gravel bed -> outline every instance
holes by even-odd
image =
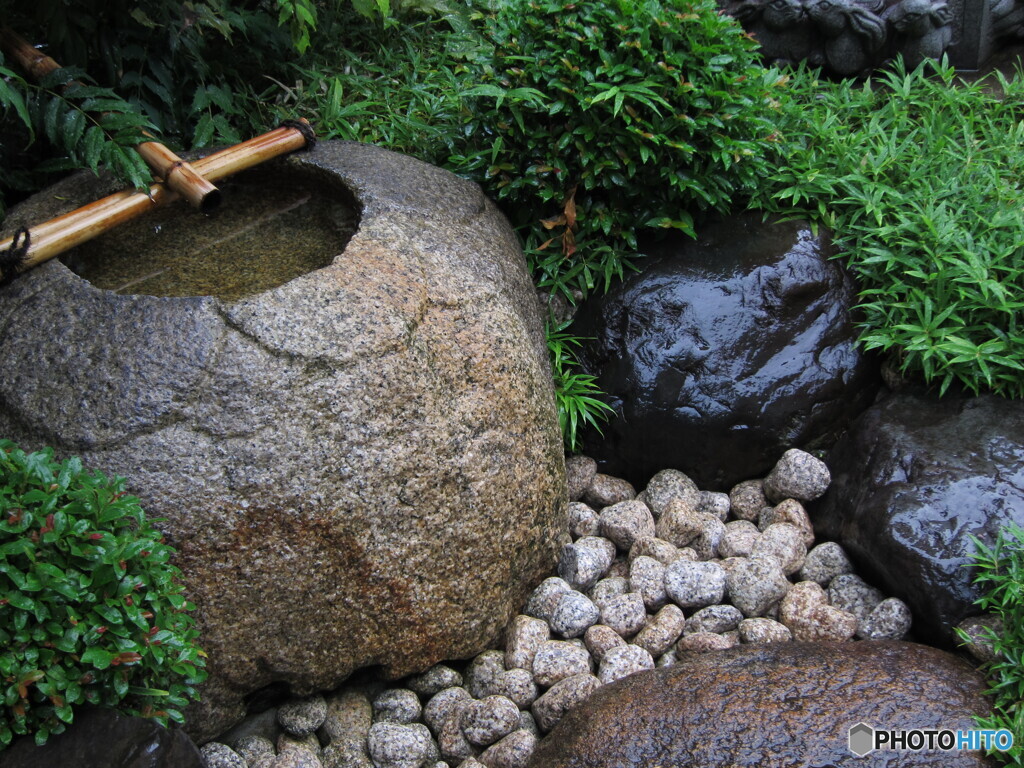
[[[327,694],[292,700],[250,719],[201,750],[209,768],[523,768],[539,740],[568,711],[601,686],[639,671],[673,665],[683,655],[725,649],[741,643],[904,638],[911,626],[911,612],[901,600],[886,597],[856,575],[842,547],[833,542],[816,543],[804,504],[823,495],[831,478],[824,463],[801,450],[789,450],[765,478],[741,482],[727,494],[701,491],[683,472],[660,471],[639,494],[627,481],[597,473],[594,460],[578,456],[567,460],[570,495],[567,537],[555,573],[538,585],[507,630],[505,647],[483,652],[470,661],[441,664],[403,681],[363,680]]]

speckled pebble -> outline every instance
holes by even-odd
[[[910,631],[912,620],[911,611],[905,603],[897,598],[887,598],[879,603],[865,620],[859,621],[856,636],[862,639],[875,640],[900,640]]]
[[[586,700],[601,684],[600,680],[592,674],[587,673],[575,675],[562,679],[534,702],[531,711],[542,732],[549,732],[569,709]]]
[[[592,657],[599,663],[610,649],[622,646],[627,643],[620,634],[610,627],[599,624],[589,628],[584,636],[585,644]]]
[[[998,658],[993,646],[993,642],[990,633],[994,633],[998,636],[1002,636],[1005,630],[1002,619],[994,614],[983,614],[965,619],[957,626],[969,637],[967,641],[960,641],[969,653],[980,662],[987,663],[993,662]]]
[[[615,576],[617,577],[607,577],[600,580],[589,590],[589,596],[600,609],[607,600],[612,599],[625,594],[630,591],[630,586],[627,578]]]
[[[629,574],[630,590],[640,594],[648,611],[657,611],[667,603],[668,599],[665,587],[665,578],[666,566],[653,558],[645,556],[639,556],[631,563]]]
[[[602,537],[591,536],[583,537],[572,543],[563,546],[558,563],[558,575],[575,590],[587,591],[604,575],[614,560],[616,551],[613,543]]]
[[[518,728],[519,720],[519,708],[506,696],[492,695],[477,701],[470,702],[463,711],[461,717],[461,725],[465,738],[472,744],[479,747],[489,746]]]
[[[858,624],[857,618],[852,614],[829,605],[827,595],[820,585],[812,581],[804,581],[794,585],[780,603],[779,619],[792,633],[795,641],[843,641],[851,639],[856,631]]]
[[[431,696],[446,688],[463,685],[463,676],[454,669],[444,664],[437,664],[420,674],[411,676],[406,684],[409,689],[421,696]]]
[[[480,761],[489,768],[526,768],[529,761],[536,747],[538,739],[534,733],[526,730],[516,730],[486,749],[480,756]]]
[[[812,501],[822,496],[826,491],[831,480],[831,475],[825,463],[810,454],[798,449],[789,449],[784,454],[764,480],[763,489],[767,500],[776,503],[788,498],[804,502]]]
[[[564,678],[591,672],[591,657],[587,650],[569,641],[550,640],[542,644],[535,655],[533,673],[535,682],[542,687],[552,686]]]
[[[763,643],[786,642],[792,641],[792,633],[785,625],[772,619],[760,617],[741,620],[738,629],[739,635],[742,642],[747,643]]]
[[[765,616],[776,606],[792,586],[785,576],[778,562],[773,558],[754,559],[750,558],[733,558],[723,562],[727,572],[726,583],[731,602],[748,617]]]
[[[672,469],[666,469],[657,473],[652,477],[644,491],[644,499],[656,519],[661,517],[670,502],[674,499],[681,499],[687,506],[696,507],[700,499],[700,493],[696,485],[690,478],[680,471]]]
[[[631,592],[603,601],[600,610],[600,623],[609,627],[622,637],[627,638],[631,637],[644,627],[647,615],[643,598],[639,593]]]
[[[599,473],[597,473],[582,496],[583,501],[598,509],[635,498],[636,494],[635,488],[626,480]]]
[[[498,676],[492,687],[494,695],[504,696],[511,700],[520,709],[527,709],[540,693],[531,672],[520,668],[514,668],[507,671]]]
[[[389,689],[380,693],[373,701],[374,721],[381,722],[411,723],[420,720],[422,709],[419,698],[411,689]]]
[[[769,505],[764,493],[762,480],[756,479],[741,482],[732,488],[729,493],[731,512],[734,517],[741,520],[755,521],[759,518],[762,508]]]
[[[299,737],[293,736],[287,733],[283,733],[278,736],[276,743],[276,749],[278,754],[283,754],[287,752],[297,751],[308,752],[317,756],[320,751],[320,744],[316,735],[312,733]]]
[[[865,620],[880,602],[885,598],[879,590],[867,585],[858,575],[851,573],[837,575],[828,585],[828,601],[832,606],[852,613],[861,621]]]
[[[291,750],[279,754],[270,765],[273,768],[324,768],[323,763],[316,754],[306,750]]]
[[[803,543],[806,548],[812,547],[815,540],[813,528],[809,517],[803,505],[795,499],[785,499],[773,507],[766,507],[759,518],[758,527],[762,530],[775,523],[789,523],[800,531]]]
[[[719,546],[719,553],[722,558],[735,557],[744,557],[749,556],[755,542],[760,537],[760,531],[753,522],[746,520],[734,520],[725,524],[725,528]]]
[[[564,594],[552,614],[549,624],[554,632],[566,638],[573,638],[582,636],[589,627],[598,622],[602,611],[585,595],[576,591]]]
[[[501,651],[495,650],[489,650],[475,656],[466,669],[465,676],[465,687],[474,698],[481,698],[489,694],[491,686],[498,675],[505,670],[504,659],[505,654]]]
[[[323,723],[327,715],[327,705],[323,696],[315,695],[301,699],[294,699],[283,704],[278,708],[277,719],[278,723],[288,734],[301,737],[315,732]]]
[[[594,536],[600,534],[600,521],[597,512],[588,505],[581,502],[571,502],[568,506],[569,532],[573,540],[586,536]]]
[[[628,559],[629,564],[639,556],[648,556],[657,560],[666,566],[680,557],[680,549],[671,543],[655,536],[644,536],[637,539],[629,550]]]
[[[385,722],[378,722],[371,727],[368,738],[368,748],[371,759],[378,768],[421,768],[426,761],[437,762],[437,748],[426,725],[418,723],[404,724]]]
[[[690,542],[689,547],[693,550],[698,560],[705,561],[718,558],[720,543],[725,531],[725,524],[715,516],[699,513],[701,517],[699,525],[699,534]]]
[[[566,479],[568,488],[568,494],[570,501],[576,501],[581,498],[593,481],[597,473],[597,462],[588,456],[578,455],[565,458]]]
[[[728,494],[722,492],[700,491],[697,507],[698,511],[712,515],[724,522],[728,519],[731,508],[731,502]]]
[[[852,565],[841,545],[835,542],[824,542],[811,548],[799,573],[800,580],[807,581],[814,581],[826,587],[833,579],[839,575],[852,572]]]
[[[804,564],[807,553],[801,533],[794,525],[787,523],[775,523],[766,527],[754,543],[750,553],[751,559],[766,556],[770,556],[776,558],[781,566],[784,574],[788,576],[797,573]]]
[[[460,763],[458,763],[457,768],[489,768],[474,757],[468,757]]]
[[[690,634],[701,632],[721,633],[737,629],[744,617],[741,611],[731,604],[717,604],[708,606],[696,612],[685,621],[683,634]]]
[[[633,499],[606,507],[599,513],[600,535],[610,540],[621,550],[628,551],[639,537],[655,536],[655,522],[650,510],[644,502]]]
[[[678,661],[678,656],[676,651],[674,648],[667,651],[655,660],[656,668],[669,667],[675,665]]]
[[[243,737],[236,742],[233,746],[235,752],[251,765],[258,758],[264,755],[269,755],[273,756],[276,754],[274,742],[264,736],[251,734]]]
[[[611,649],[606,653],[599,666],[598,678],[604,685],[640,671],[655,668],[654,659],[648,651],[635,645],[630,644]]]
[[[657,657],[663,654],[676,642],[683,632],[686,621],[684,613],[678,606],[670,604],[661,609],[634,638],[632,642],[635,646],[645,649],[652,657]]]
[[[703,653],[727,649],[737,644],[734,640],[726,635],[706,632],[698,632],[682,637],[678,642],[676,648],[678,654],[691,653]]]
[[[678,547],[688,546],[702,531],[702,521],[709,519],[717,519],[710,515],[697,511],[696,502],[680,498],[672,498],[666,506],[662,514],[657,521],[655,531],[656,536]]]
[[[507,637],[504,662],[506,669],[519,668],[532,672],[534,656],[541,644],[550,638],[550,628],[545,620],[523,615],[517,615],[512,622]]]
[[[253,761],[248,763],[248,768],[274,768],[277,758],[276,754],[272,753],[270,754],[265,754],[255,757]],[[371,761],[367,758],[365,766],[361,765],[356,765],[350,766],[346,764],[343,768],[374,768]],[[335,768],[335,766],[327,766],[327,768]]]
[[[321,751],[320,759],[324,768],[375,768],[375,767],[367,752],[366,736],[358,743],[347,743],[333,742],[324,747]]]
[[[245,759],[225,744],[217,742],[209,742],[201,747],[200,754],[206,768],[247,768]]]
[[[526,615],[548,621],[563,593],[572,591],[573,587],[561,577],[553,576],[545,579],[535,588],[529,597],[523,611]]]
[[[434,733],[438,733],[447,723],[456,723],[460,720],[462,711],[473,698],[464,687],[452,687],[436,694],[424,705],[423,716],[424,721]]]
[[[678,560],[666,569],[664,581],[667,594],[672,601],[682,608],[693,608],[716,604],[722,600],[726,584],[726,571],[716,562],[691,562],[684,560]]]

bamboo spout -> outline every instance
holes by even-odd
[[[141,143],[135,147],[154,173],[194,207],[205,213],[210,213],[220,204],[221,196],[216,187],[189,164],[159,142],[151,141]],[[4,26],[0,28],[0,49],[20,66],[32,79],[39,80],[60,68],[59,64],[52,58],[38,50],[8,27]]]

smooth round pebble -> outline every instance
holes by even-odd
[[[461,727],[466,740],[478,747],[489,746],[518,728],[519,720],[519,709],[507,696],[491,695],[480,700],[471,702],[463,709],[461,717]]]
[[[631,637],[644,627],[647,616],[643,598],[639,593],[631,592],[603,601],[600,611],[600,620],[601,624],[609,627],[622,637],[627,638]]]
[[[608,600],[625,594],[630,591],[630,585],[628,579],[620,576],[607,577],[600,580],[590,589],[589,596],[599,608]]]
[[[206,768],[248,768],[245,759],[225,744],[217,742],[209,742],[200,748],[200,754]]]
[[[586,700],[601,684],[600,680],[592,674],[586,673],[571,676],[560,680],[533,703],[531,711],[542,733],[550,731],[568,710]]]
[[[875,640],[900,640],[910,631],[912,620],[911,611],[905,603],[897,598],[888,598],[881,601],[866,619],[859,622],[856,634],[860,639]]]
[[[666,566],[681,557],[680,549],[671,543],[655,536],[645,536],[637,539],[629,551],[627,560],[631,564],[638,556],[648,556],[654,558]]]
[[[598,673],[598,679],[604,684],[610,683],[639,671],[655,668],[654,659],[648,651],[635,645],[625,645],[608,650],[601,662]]]
[[[605,507],[599,514],[600,535],[610,540],[622,551],[628,551],[638,538],[655,535],[655,522],[650,510],[644,502],[634,499]]]
[[[630,591],[640,594],[648,611],[657,611],[666,604],[668,599],[665,587],[665,578],[666,566],[653,558],[645,556],[636,558],[630,565],[629,575]]]
[[[572,586],[562,578],[555,576],[544,579],[532,592],[522,612],[532,617],[548,621],[562,595],[573,590]]]
[[[667,595],[674,603],[683,608],[701,607],[719,603],[724,595],[726,584],[726,571],[716,562],[694,562],[680,560],[667,567],[664,580]]]
[[[386,722],[378,722],[371,727],[368,737],[367,744],[370,756],[377,768],[418,768],[436,753],[437,748],[427,727],[421,723],[405,724]]]
[[[579,539],[572,543],[563,546],[558,563],[558,574],[572,589],[583,591],[590,589],[606,572],[614,560],[616,552],[615,546],[610,540],[597,536],[588,536]],[[539,618],[550,618],[544,616]]]
[[[792,585],[786,578],[779,563],[773,558],[733,558],[726,562],[726,583],[731,602],[747,617],[765,616],[785,595]]]
[[[453,687],[439,692],[432,697],[424,707],[423,718],[425,722],[433,732],[438,733],[447,723],[456,722],[461,718],[462,711],[473,698],[464,687]]]
[[[764,494],[768,500],[777,503],[785,499],[790,498],[803,502],[809,502],[823,496],[831,481],[831,475],[825,463],[808,453],[799,449],[791,449],[786,451],[764,480],[763,486]]]
[[[503,738],[486,749],[480,756],[482,762],[489,768],[526,768],[529,761],[536,747],[538,739],[535,734],[527,730],[516,730]]]
[[[538,688],[531,672],[520,668],[514,668],[507,671],[498,676],[492,688],[494,695],[504,696],[511,700],[519,709],[525,709],[529,707],[539,694]]]
[[[234,751],[245,760],[248,764],[252,764],[258,758],[264,755],[274,756],[276,752],[274,744],[270,739],[264,736],[254,734],[250,734],[239,739],[233,746]]]
[[[737,628],[742,643],[763,643],[788,642],[793,640],[791,631],[783,624],[772,619],[761,617],[756,617],[742,620]]]
[[[652,477],[644,491],[644,499],[655,518],[661,517],[670,502],[678,498],[691,507],[696,507],[700,499],[700,492],[693,480],[679,470],[667,469],[658,472]]]
[[[549,623],[553,631],[567,638],[581,637],[589,627],[598,622],[602,611],[585,595],[579,592],[573,591],[562,596],[553,612]]]
[[[384,722],[411,723],[420,720],[422,709],[419,698],[411,689],[390,689],[382,692],[372,702],[375,722]]]
[[[626,642],[620,634],[610,627],[599,624],[589,628],[584,636],[585,645],[595,661],[600,662],[609,649],[625,645]]]
[[[718,604],[705,607],[696,612],[685,621],[683,634],[691,634],[699,632],[721,633],[737,629],[744,618],[742,612],[733,605],[725,604]]]
[[[884,598],[883,593],[877,589],[868,585],[858,575],[851,573],[845,573],[837,576],[829,583],[827,594],[830,605],[853,614],[860,620],[864,621]]]
[[[567,457],[565,461],[566,477],[570,501],[576,501],[581,498],[594,479],[597,473],[597,462],[592,458],[581,455]]]
[[[327,705],[323,696],[315,695],[306,698],[290,700],[279,707],[277,714],[277,721],[281,728],[291,735],[301,737],[314,733],[323,723],[327,715]]]
[[[722,634],[699,632],[681,637],[676,646],[677,654],[690,653],[702,653],[728,649],[736,644],[733,639]]]
[[[755,479],[741,482],[732,488],[729,493],[731,514],[736,518],[741,520],[754,521],[758,520],[762,508],[769,505],[763,490],[763,481]]]
[[[728,494],[722,492],[700,491],[697,507],[698,511],[712,515],[716,517],[723,522],[727,521],[731,508],[731,502]]]
[[[562,679],[591,672],[591,658],[586,649],[568,641],[549,640],[542,644],[535,655],[533,673],[535,682],[542,687],[552,686]]]
[[[409,689],[422,696],[431,696],[447,688],[463,685],[463,676],[454,669],[444,664],[437,664],[420,674],[411,676],[406,684]]]
[[[757,526],[762,530],[775,523],[789,523],[800,531],[804,547],[809,548],[813,546],[815,539],[813,528],[809,517],[803,505],[795,499],[785,499],[773,507],[768,507],[763,510]]]
[[[512,622],[507,637],[504,662],[506,669],[519,668],[532,671],[534,657],[541,644],[550,638],[550,627],[546,621],[522,614],[516,616]]]
[[[632,499],[636,496],[635,488],[626,480],[597,472],[581,498],[586,502],[596,508],[601,508]]]
[[[573,540],[583,537],[600,535],[600,522],[597,513],[590,506],[580,502],[571,502],[568,506],[569,530],[570,535]]]
[[[750,553],[751,558],[768,556],[776,558],[780,564],[785,575],[790,575],[798,572],[805,562],[807,551],[800,531],[794,526],[788,523],[775,523],[767,527],[755,541]]]
[[[853,568],[842,546],[835,542],[824,542],[810,549],[799,573],[800,580],[816,582],[826,587],[833,579],[842,574],[851,573]]]
[[[645,650],[653,657],[658,657],[667,651],[678,639],[683,632],[685,624],[685,616],[683,612],[678,606],[670,604],[660,610],[633,639],[633,644]]]
[[[273,762],[269,764],[271,768],[323,768],[323,764],[317,755],[310,751],[304,750],[290,750],[277,755]]]

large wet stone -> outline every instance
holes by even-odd
[[[50,737],[45,745],[37,747],[32,737],[19,737],[7,750],[0,752],[0,764],[5,768],[140,768],[205,768],[199,750],[181,729],[165,729],[152,720],[124,715],[112,710],[86,706],[75,710],[73,723],[61,734]]]
[[[849,643],[787,643],[736,647],[730,650],[682,657],[676,665],[634,675],[599,689],[585,702],[568,712],[534,752],[529,768],[650,768],[654,766],[729,768],[736,766],[830,766],[844,768],[883,764],[889,768],[976,768],[993,765],[978,753],[933,751],[874,751],[866,762],[848,749],[848,730],[862,722],[879,729],[974,729],[973,715],[990,714],[983,677],[961,659],[932,648],[893,640]]]
[[[585,340],[580,357],[587,371],[598,376],[598,385],[609,394],[617,413],[599,436],[592,432],[587,437],[583,451],[599,461],[602,472],[627,478],[640,488],[653,473],[667,466],[682,470],[702,488],[726,490],[735,483],[765,473],[788,448],[823,445],[871,400],[875,387],[875,365],[857,350],[848,311],[854,296],[851,283],[837,263],[829,260],[832,245],[825,234],[815,238],[806,222],[762,223],[756,215],[746,214],[703,228],[697,241],[677,239],[650,250],[656,255],[640,263],[644,272],[629,276],[606,296],[586,302],[571,330]]]
[[[975,549],[971,535],[991,546],[1000,528],[1012,521],[1024,526],[1024,404],[992,396],[938,399],[914,393],[895,394],[866,411],[831,453],[827,462],[834,475],[827,495],[810,509],[817,536],[840,542],[866,580],[910,605],[916,636],[933,644],[952,644],[951,629],[965,617],[981,612],[973,603],[981,594],[967,565]]]
[[[200,743],[241,718],[246,695],[275,683],[298,695],[334,688],[357,668],[378,665],[395,677],[492,648],[530,589],[554,568],[565,511],[564,462],[541,318],[521,251],[506,221],[475,185],[407,157],[356,143],[322,142],[282,164],[323,195],[343,194],[360,214],[358,230],[328,265],[236,301],[200,296],[121,295],[96,288],[55,260],[22,275],[0,291],[0,434],[31,448],[50,443],[60,456],[80,454],[87,466],[123,476],[174,545],[209,657],[210,680],[202,687],[203,702],[188,711],[189,729]],[[12,214],[9,225],[43,220],[102,194],[90,177],[73,177]]]

